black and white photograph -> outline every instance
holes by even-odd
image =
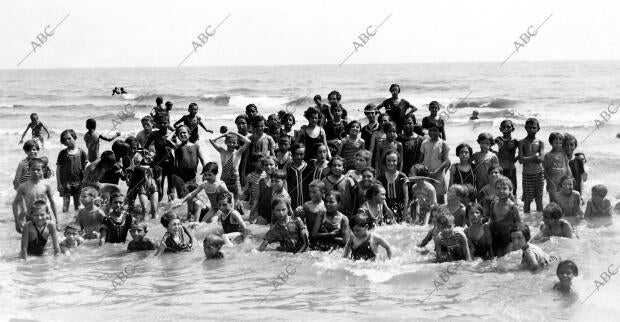
[[[620,162],[620,31],[617,16],[620,4],[613,1],[419,1],[287,1],[7,0],[0,4],[0,133],[4,141],[0,148],[0,322],[84,321],[618,321],[620,282]]]

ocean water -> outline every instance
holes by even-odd
[[[447,138],[452,150],[463,141],[478,149],[475,139],[481,131],[499,135],[499,123],[507,117],[516,123],[515,139],[525,137],[523,125],[528,116],[540,119],[539,137],[546,142],[550,132],[570,132],[580,141],[577,151],[586,153],[589,176],[583,197],[589,199],[592,184],[606,183],[613,205],[620,196],[619,152],[617,135],[620,116],[613,113],[603,121],[601,112],[614,109],[620,97],[620,62],[600,62],[509,62],[500,68],[498,63],[235,67],[30,70],[2,70],[0,74],[0,132],[6,142],[0,146],[0,203],[0,297],[0,321],[15,318],[39,321],[115,320],[119,321],[238,320],[313,320],[320,318],[339,320],[474,320],[615,320],[619,310],[613,299],[620,290],[620,277],[614,275],[596,291],[595,280],[603,281],[600,274],[620,265],[619,225],[603,228],[577,226],[579,240],[553,239],[540,246],[550,254],[577,262],[580,276],[573,282],[581,297],[573,302],[552,293],[557,263],[537,274],[516,270],[522,256],[518,251],[498,260],[466,262],[444,283],[440,276],[448,264],[432,264],[430,255],[422,255],[415,246],[430,228],[395,225],[376,229],[394,247],[394,258],[370,263],[341,259],[342,252],[324,253],[313,251],[298,255],[255,251],[266,228],[250,225],[255,237],[234,248],[224,248],[224,261],[204,261],[201,245],[192,253],[152,258],[146,254],[125,254],[125,245],[96,246],[92,241],[82,246],[71,256],[30,257],[27,263],[19,259],[20,236],[14,230],[10,206],[15,194],[11,184],[17,164],[25,156],[17,142],[34,111],[53,134],[42,154],[54,162],[61,147],[58,136],[63,129],[73,128],[79,133],[78,145],[84,147],[85,120],[92,117],[98,120],[98,131],[105,134],[112,130],[112,120],[127,104],[136,114],[119,125],[124,138],[141,130],[139,118],[149,113],[157,95],[174,102],[173,121],[185,113],[190,102],[198,102],[200,115],[216,133],[222,124],[234,129],[234,117],[243,112],[246,104],[255,103],[264,116],[285,109],[295,113],[298,126],[306,123],[301,113],[312,104],[312,96],[338,90],[343,94],[342,104],[354,118],[363,118],[363,106],[389,98],[389,84],[400,83],[401,96],[420,108],[416,115],[419,120],[428,113],[427,104],[434,99],[442,104],[457,103],[458,108],[447,121]],[[148,237],[159,240],[165,231],[158,221],[149,221]],[[217,154],[206,142],[207,134],[200,133],[206,160],[219,161]],[[216,223],[199,227],[195,233],[199,241],[209,232],[221,229]],[[121,285],[112,286],[112,276],[127,270],[131,273]],[[524,216],[527,224],[539,226],[541,214]],[[130,94],[123,96],[110,96],[115,86],[124,87]],[[61,223],[68,223],[76,213],[59,214]],[[480,120],[472,123],[468,119],[474,109],[480,111]],[[101,152],[111,145],[103,141]],[[56,193],[57,206],[62,202]]]

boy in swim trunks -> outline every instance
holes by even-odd
[[[13,202],[12,207],[15,223],[15,227],[17,232],[21,233],[24,221],[30,220],[26,213],[17,214],[19,205],[25,203],[25,209],[30,209],[36,200],[48,200],[54,215],[54,222],[58,222],[56,211],[56,208],[51,187],[48,183],[42,181],[43,179],[43,173],[44,161],[38,158],[33,158],[29,164],[30,178],[28,182],[23,183],[18,187],[16,196]]]
[[[19,144],[23,144],[23,139],[28,130],[28,129],[32,129],[32,138],[38,141],[42,148],[44,148],[43,129],[47,134],[47,139],[51,138],[48,130],[43,123],[39,121],[38,113],[32,113],[30,116],[31,122],[27,125],[26,129],[22,135]]]
[[[534,118],[529,118],[524,125],[527,132],[527,136],[519,142],[518,151],[518,156],[519,162],[523,164],[522,182],[523,192],[522,199],[524,203],[524,213],[530,213],[530,205],[534,199],[536,206],[536,211],[539,212],[543,210],[542,199],[544,183],[544,173],[542,164],[544,153],[544,143],[540,140],[536,138],[536,134],[540,129],[538,120]]]

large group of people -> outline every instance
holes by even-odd
[[[591,198],[583,211],[582,182],[587,180],[584,154],[576,153],[577,141],[573,135],[554,132],[547,138],[552,150],[546,152],[544,141],[537,137],[540,127],[538,120],[530,117],[525,123],[526,137],[520,140],[511,137],[516,125],[510,120],[501,121],[499,136],[481,132],[477,137],[479,151],[459,142],[454,151],[460,162],[451,164],[444,120],[437,115],[442,105],[433,100],[428,106],[429,113],[418,122],[420,110],[399,96],[400,86],[394,83],[388,88],[392,96],[378,105],[368,104],[363,110],[368,122],[350,119],[337,90],[329,93],[326,105],[318,94],[314,98],[315,106],[307,108],[303,114],[308,123],[295,130],[296,116],[284,110],[264,117],[253,103],[235,119],[236,131],[220,128],[221,135],[208,140],[220,157],[220,163],[204,159],[203,152],[208,146],[200,146],[200,129],[213,134],[198,115],[198,104],[190,103],[187,114],[173,124],[169,119],[173,104],[158,97],[151,114],[141,119],[142,131],[123,140],[118,139],[120,133],[108,137],[97,133],[95,119],[86,120],[85,151],[78,146],[76,133],[72,128],[61,131],[60,142],[66,147],[58,154],[55,173],[58,191],[63,199],[62,213],[69,211],[71,200],[78,215],[64,229],[65,239],[61,242],[57,234],[59,224],[52,186],[44,179],[54,176],[46,158],[37,155],[43,143],[42,129],[47,130],[33,113],[29,126],[34,137],[22,145],[27,157],[19,163],[14,183],[17,193],[13,206],[16,231],[22,234],[22,257],[42,254],[50,236],[56,252],[68,252],[86,239],[98,239],[100,243],[126,243],[128,231],[133,239],[128,245],[128,251],[153,250],[159,253],[191,251],[197,242],[191,230],[200,222],[220,221],[223,234],[208,234],[203,243],[207,258],[222,258],[221,245],[239,243],[251,233],[248,224],[269,225],[258,250],[264,250],[272,243],[279,243],[278,250],[297,253],[310,249],[326,251],[344,247],[344,257],[373,261],[382,247],[391,258],[394,249],[387,240],[373,231],[377,225],[430,225],[428,235],[417,245],[424,248],[432,239],[437,261],[471,260],[474,256],[489,259],[518,250],[523,250],[523,266],[537,270],[549,264],[549,255],[536,243],[554,236],[575,238],[573,226],[583,219],[609,224],[611,220],[611,206],[605,185],[593,185]],[[529,213],[532,202],[543,217],[539,234],[531,237],[529,227],[522,221],[522,213]],[[148,228],[145,219],[149,216],[160,220],[166,231],[159,243],[145,237]],[[523,168],[520,189],[523,211],[517,206],[517,161]],[[99,152],[100,140],[114,141],[110,151]],[[557,268],[570,272],[574,263],[566,261]],[[124,195],[117,186],[123,180],[128,188]],[[551,202],[543,206],[544,186]],[[160,202],[170,202],[167,212],[160,209]],[[187,202],[187,212],[179,207]],[[202,170],[200,181],[198,175],[199,163]]]

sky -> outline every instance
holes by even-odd
[[[616,17],[620,4],[613,1],[384,1],[279,1],[152,1],[82,1],[3,0],[0,4],[0,38],[3,42],[0,52],[0,69],[90,68],[182,66],[295,65],[324,64],[364,64],[476,62],[503,62],[509,55],[512,61],[618,60],[620,56],[620,23]],[[43,44],[36,35],[45,34],[46,26],[49,36]],[[529,29],[535,36],[521,40],[521,35]],[[206,31],[210,34],[204,43],[197,37]],[[360,36],[368,31],[372,35]],[[517,40],[523,47],[515,46]]]

